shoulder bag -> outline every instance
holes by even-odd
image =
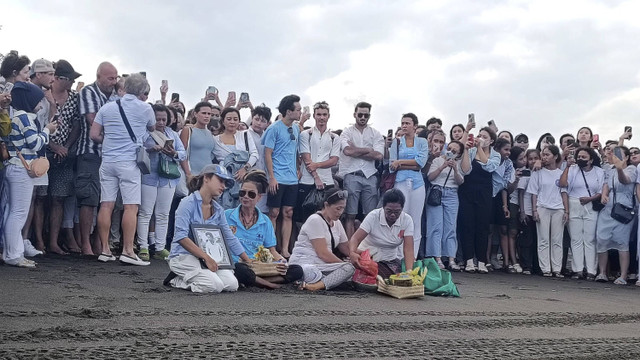
[[[622,204],[616,202],[616,180],[614,176],[613,183],[613,194],[614,192],[613,201],[613,206],[611,212],[611,217],[617,221],[623,224],[627,224],[634,220],[635,216],[635,196],[633,196],[633,203],[632,207],[628,207]]]
[[[146,151],[143,146],[138,146],[136,150],[136,163],[142,174],[150,174],[150,159]],[[126,128],[130,136],[132,141],[137,145],[137,139],[131,127],[123,109],[119,98],[116,102],[119,108],[120,113]]]
[[[327,226],[328,229],[331,237],[331,245],[332,253],[336,256],[341,259],[345,259],[345,255],[341,253],[336,244],[335,243],[334,235],[328,222],[320,212],[315,213],[320,216],[323,220]]]
[[[432,185],[429,191],[429,193],[427,199],[427,204],[430,206],[441,206],[442,192],[443,187],[439,185]],[[451,168],[448,173],[444,183],[445,186],[447,182],[452,170],[452,168]]]
[[[394,187],[397,172],[391,172],[387,167],[382,174],[379,189],[380,187],[380,193],[383,194],[388,190]],[[399,157],[399,144],[400,140],[395,138],[397,156]]]
[[[606,205],[602,204],[600,200],[596,199],[591,202],[592,206],[592,209],[597,212],[601,211],[605,206]],[[589,186],[587,182],[586,177],[583,170],[580,167],[580,171],[584,180],[589,196],[590,197],[592,196],[590,192]]]

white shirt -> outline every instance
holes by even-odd
[[[257,161],[259,156],[253,139],[249,137],[249,133],[247,133],[247,140],[246,144],[244,135],[246,131],[237,131],[234,135],[235,145],[228,145],[223,143],[220,138],[221,135],[213,136],[215,145],[213,150],[214,156],[220,164],[223,164],[225,159],[229,154],[233,153],[232,149],[247,151],[249,155],[249,159],[247,163],[252,167]]]
[[[317,214],[312,214],[303,225],[301,229],[294,247],[290,260],[290,264],[326,264],[323,260],[319,258],[315,250],[311,241],[315,239],[324,239],[329,252],[332,252],[332,241],[331,232],[337,248],[338,244],[349,241],[341,221],[334,221],[330,234],[329,227],[323,218]]]
[[[560,188],[557,184],[563,171],[559,169],[550,170],[543,168],[532,173],[527,189],[527,193],[534,195],[537,195],[537,207],[542,207],[553,210],[565,209],[564,208],[561,195]]]
[[[265,146],[261,142],[262,134],[257,134],[250,126],[248,130],[247,130],[249,137],[253,139],[255,147],[258,152],[258,159],[254,166],[254,169],[262,170],[266,172],[266,166],[264,160],[264,154]]]
[[[563,188],[562,191],[567,192],[569,197],[574,198],[589,197],[601,193],[604,183],[604,171],[598,167],[594,167],[589,171],[584,171],[584,179],[581,173],[580,168],[574,164],[568,169],[568,188]],[[585,183],[585,177],[587,182],[589,185],[589,190],[588,192]],[[588,194],[590,190],[591,195]]]
[[[344,129],[340,137],[341,147],[338,176],[344,177],[344,175],[361,170],[367,178],[375,174],[377,171],[374,160],[366,160],[362,158],[348,156],[344,154],[344,150],[348,145],[349,140],[357,147],[365,147],[372,148],[376,151],[384,155],[384,139],[380,133],[370,126],[365,127],[362,133],[354,125]]]
[[[510,193],[509,196],[509,203],[517,205],[519,205],[519,203],[518,190],[516,189]],[[516,179],[516,170],[514,167],[514,169],[511,173],[511,175],[508,183],[510,185],[514,183]],[[522,182],[522,178],[519,179],[518,185]]]
[[[524,211],[525,214],[529,216],[533,216],[532,209],[532,195],[526,192],[526,190],[530,179],[529,175],[525,177],[521,177],[518,183],[518,186],[514,193],[519,193],[520,190],[524,191],[523,198],[524,204],[520,204],[520,211]]]
[[[298,152],[301,154],[306,153],[310,154],[311,161],[315,163],[323,162],[328,160],[332,157],[339,157],[340,153],[340,138],[327,129],[322,133],[315,127],[302,132],[299,139],[299,147]],[[325,186],[334,184],[331,168],[318,168],[316,171]],[[315,183],[313,176],[308,172],[304,163],[300,166],[302,175],[299,183],[307,185],[311,185]]]
[[[404,258],[403,247],[405,236],[413,236],[414,225],[411,216],[403,211],[394,224],[390,228],[386,220],[383,208],[378,208],[369,213],[365,218],[359,228],[363,230],[368,234],[360,244],[358,249],[363,251],[368,249],[374,261],[391,261]]]
[[[458,185],[455,180],[455,174],[452,168],[447,167],[441,171],[439,175],[430,183],[433,185],[438,185],[443,187],[454,188],[458,188]],[[445,158],[441,156],[434,159],[433,160],[430,168],[428,173],[429,175],[445,163]],[[457,167],[459,173],[463,178],[471,172],[471,168],[468,172],[463,172],[461,165],[461,160],[456,160]],[[451,169],[451,172],[447,179],[448,174]]]

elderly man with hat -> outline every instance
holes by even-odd
[[[72,65],[67,60],[60,60],[55,63],[55,72],[51,90],[57,116],[58,129],[50,138],[47,150],[47,156],[50,160],[49,181],[49,194],[51,198],[49,242],[49,251],[62,253],[66,250],[76,253],[81,253],[80,239],[76,239],[73,232],[74,223],[73,219],[76,205],[74,183],[74,177],[75,147],[80,134],[81,118],[79,110],[79,93],[71,88],[81,74],[75,71]],[[58,236],[62,225],[66,234],[63,249],[58,246]]]

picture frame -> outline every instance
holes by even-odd
[[[221,227],[216,225],[200,224],[191,224],[190,226],[192,238],[196,244],[218,264],[218,269],[234,269],[234,264],[228,244]]]

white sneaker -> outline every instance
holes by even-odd
[[[145,266],[150,264],[150,262],[144,261],[140,259],[137,255],[135,257],[131,257],[124,254],[121,254],[119,258],[120,262],[124,264],[135,265],[141,266]]]
[[[103,262],[108,262],[117,260],[117,258],[112,254],[107,254],[101,253],[98,257],[98,261]]]
[[[473,261],[473,259],[469,259],[466,264],[464,271],[472,273],[476,271],[476,269],[475,265]]]
[[[478,272],[481,273],[485,274],[488,273],[488,269],[486,268],[485,263],[481,262],[478,262]]]
[[[24,256],[29,257],[33,257],[38,255],[42,255],[44,253],[41,251],[36,249],[28,239],[23,239],[24,245]]]
[[[521,274],[523,271],[522,266],[521,268],[520,264],[517,263],[513,265],[513,267],[516,271],[516,273]]]

